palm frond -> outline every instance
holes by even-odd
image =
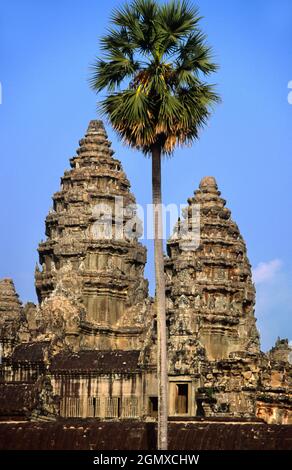
[[[91,86],[97,92],[107,89],[108,95],[100,104],[101,113],[107,118],[122,140],[131,146],[141,149],[146,154],[150,152],[154,144],[159,144],[163,154],[171,154],[176,146],[188,144],[197,139],[201,128],[207,123],[214,105],[220,100],[213,86],[204,82],[201,78],[217,70],[217,65],[213,62],[211,49],[206,43],[206,38],[199,28],[200,17],[196,8],[186,0],[172,0],[164,5],[152,0],[135,0],[115,10],[112,16],[111,27],[101,41],[103,57],[96,60],[92,68]]]
[[[191,70],[195,73],[201,72],[206,75],[207,75],[216,71],[218,67],[212,60],[212,52],[211,48],[207,45],[205,41],[206,37],[203,33],[199,31],[195,31],[187,37],[186,41],[180,43],[177,49],[177,66],[178,70]]]
[[[155,134],[153,127],[151,110],[153,106],[148,96],[143,92],[141,88],[134,90],[127,90],[109,95],[106,99],[101,102],[100,107],[102,114],[105,115],[113,127],[119,134],[123,141],[124,141],[131,146],[142,148],[147,144],[154,142]]]
[[[159,19],[160,27],[171,37],[176,41],[185,37],[185,35],[190,34],[196,27],[200,19],[198,15],[198,10],[188,2],[184,0],[183,1],[177,0],[171,0],[171,1],[162,5],[160,10]]]
[[[124,26],[118,29],[110,28],[107,35],[101,38],[101,49],[105,51],[107,54],[115,51],[119,50],[130,57],[132,57],[134,51],[137,46],[138,45],[131,41],[127,30]]]
[[[132,77],[135,72],[140,68],[140,63],[124,55],[121,51],[115,50],[117,51],[112,51],[108,57],[108,61],[104,60],[97,60],[92,66],[92,73],[89,81],[92,88],[97,92],[99,92],[105,88],[113,91],[128,77]]]

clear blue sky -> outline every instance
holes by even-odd
[[[164,202],[184,203],[197,187],[201,177],[214,174],[247,243],[250,261],[256,270],[258,299],[256,313],[264,350],[272,346],[277,336],[292,338],[292,249],[291,195],[292,105],[288,104],[288,83],[292,78],[292,0],[197,0],[203,18],[201,25],[207,34],[221,68],[214,78],[223,99],[198,143],[191,148],[177,151],[174,158],[165,162],[163,166]],[[0,107],[1,164],[0,192],[1,198],[0,277],[11,276],[23,301],[35,300],[33,273],[37,257],[37,245],[44,236],[44,219],[51,205],[51,196],[59,188],[59,178],[69,166],[68,159],[73,155],[90,119],[96,118],[96,98],[88,86],[89,66],[98,54],[98,37],[104,33],[111,10],[122,2],[114,0],[103,2],[96,0],[2,0],[1,5],[0,28],[0,81],[2,85],[3,102]],[[139,203],[144,204],[151,201],[150,162],[137,153],[122,146],[112,132],[108,129],[114,147],[132,184],[132,189]],[[149,261],[146,272],[148,278],[153,280],[153,263]],[[152,256],[151,244],[147,243],[150,260]]]

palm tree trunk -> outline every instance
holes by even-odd
[[[164,266],[163,247],[163,232],[162,209],[161,186],[161,148],[156,144],[152,149],[152,187],[153,197],[154,219],[154,245],[155,267],[156,289],[157,325],[157,364],[158,386],[158,439],[157,446],[159,450],[167,450],[168,440],[167,441],[168,429],[168,373],[167,350],[166,313],[165,288]]]

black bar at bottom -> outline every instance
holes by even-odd
[[[256,464],[283,465],[291,458],[291,451],[194,451],[159,451],[155,452],[143,451],[32,451],[0,451],[0,462],[3,469],[5,464],[10,465],[28,465],[32,468],[36,468],[41,469],[41,465],[50,465],[63,464],[72,467],[80,468],[89,467],[96,468],[101,467],[128,468],[146,465],[184,465],[182,466],[222,465],[226,466],[238,464],[252,465]]]

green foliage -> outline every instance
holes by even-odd
[[[111,27],[101,41],[101,46],[104,55],[102,59],[97,59],[92,68],[91,86],[97,93],[106,90],[107,94],[100,104],[100,110],[107,118],[122,140],[146,153],[150,152],[154,145],[158,145],[164,154],[171,154],[176,145],[188,144],[197,139],[200,128],[206,124],[212,107],[219,99],[212,85],[206,83],[203,78],[216,70],[217,66],[212,61],[211,49],[206,44],[206,38],[197,25],[200,20],[197,9],[185,0],[173,0],[162,5],[152,0],[136,0],[114,11],[111,18]]]

